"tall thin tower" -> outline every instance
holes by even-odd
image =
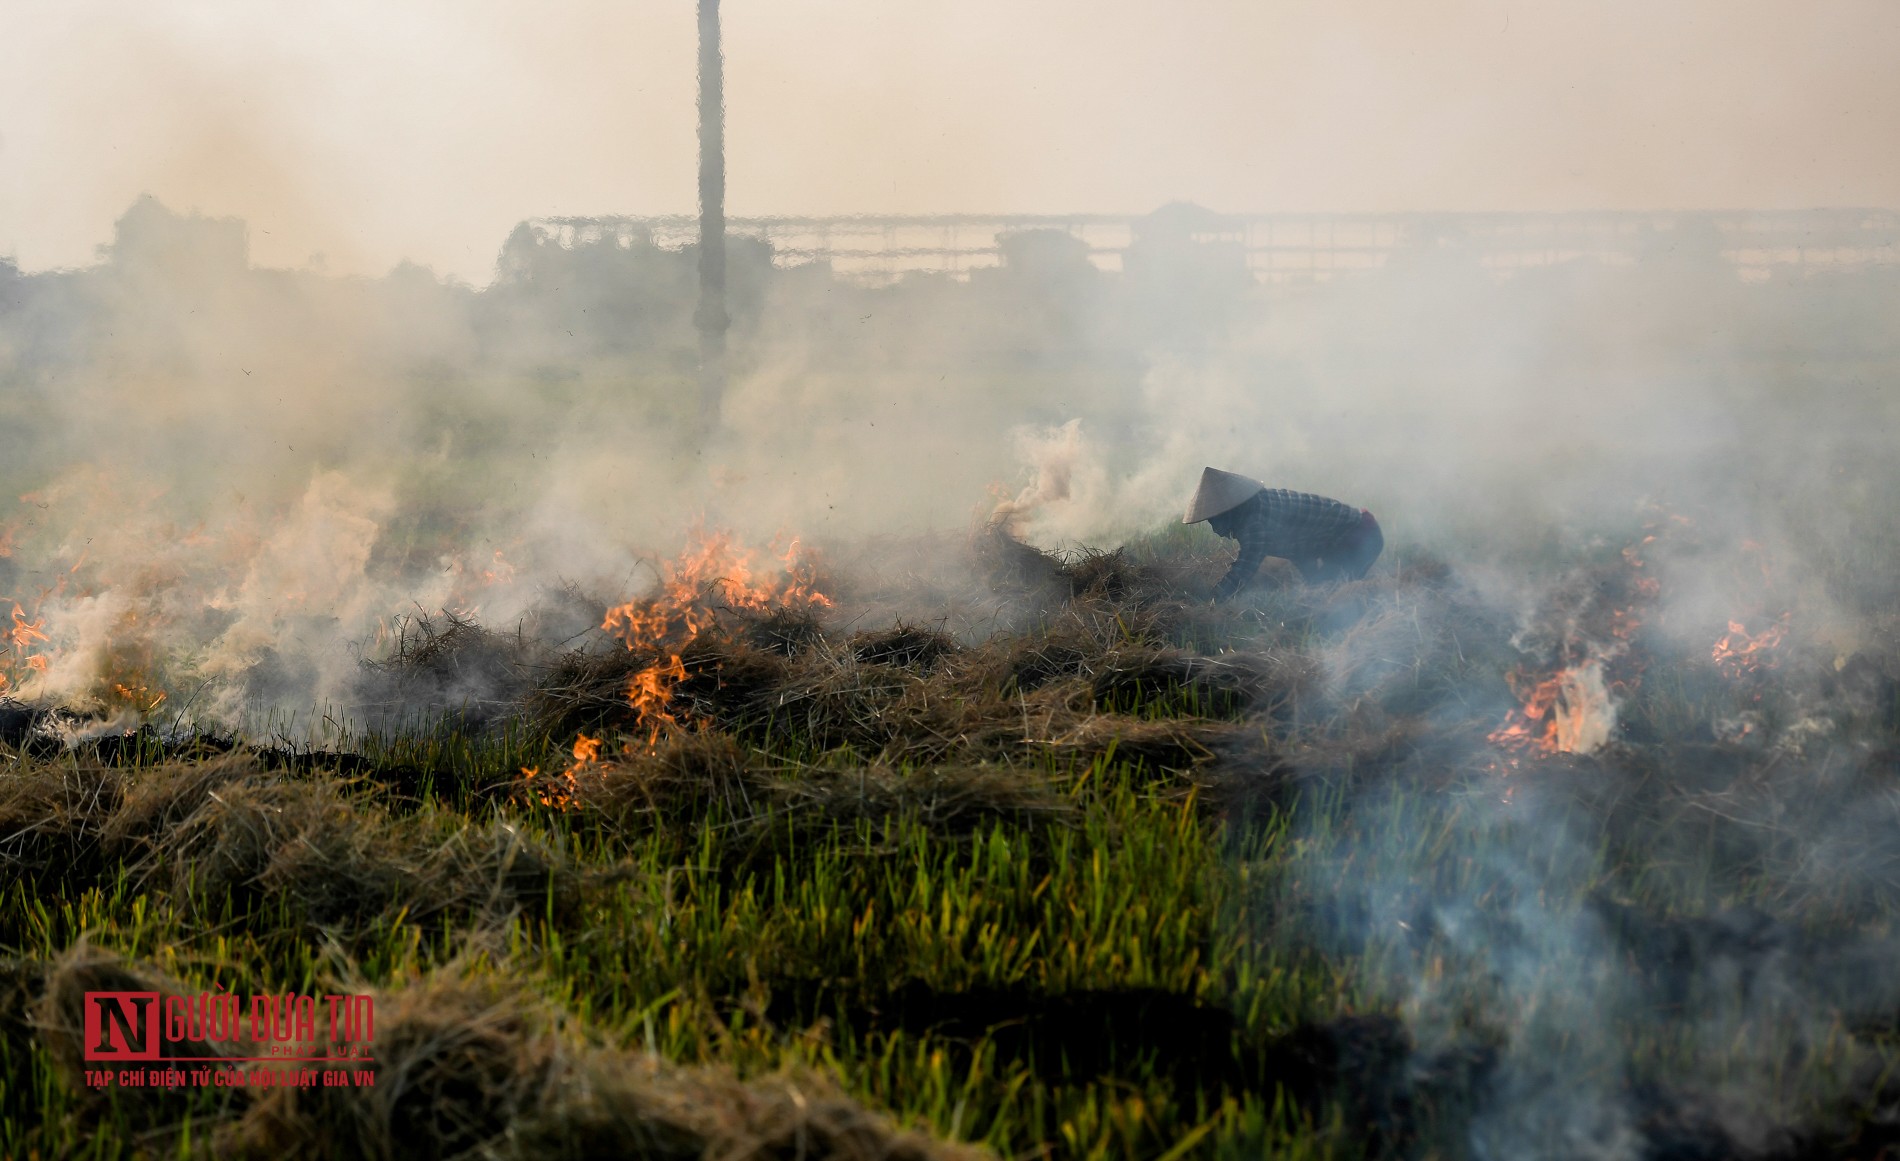
[[[699,302],[695,317],[700,343],[699,384],[700,422],[708,433],[717,426],[726,377],[726,335],[730,320],[726,307],[725,172],[723,133],[723,69],[718,0],[698,0],[699,59],[698,63],[699,215]]]

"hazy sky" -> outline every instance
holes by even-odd
[[[1178,197],[1234,211],[1900,205],[1900,0],[958,0],[725,0],[731,213],[1144,210]],[[249,222],[256,262],[378,274],[403,257],[482,283],[509,227],[528,215],[685,212],[694,206],[693,0],[60,0],[0,0],[0,250],[30,270],[87,263],[136,194]]]

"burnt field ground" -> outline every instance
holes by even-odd
[[[1365,581],[1309,589],[1274,571],[1229,605],[1205,599],[1228,554],[1204,532],[1173,530],[1109,551],[1039,552],[1001,536],[885,545],[878,567],[811,564],[790,587],[736,594],[718,573],[679,572],[676,600],[615,610],[649,628],[561,650],[448,616],[420,619],[364,668],[365,703],[411,708],[318,746],[190,731],[164,715],[102,731],[48,705],[0,701],[0,1156],[547,1157],[1301,1156],[1707,1158],[1879,1157],[1900,1150],[1900,621],[1885,590],[1840,597],[1824,619],[1757,549],[1712,543],[1688,520],[1653,513],[1561,550],[1535,539],[1464,566],[1397,544]],[[78,1037],[85,990],[215,991],[375,993],[379,1076],[374,1089],[87,1089]],[[1820,572],[1867,576],[1893,546],[1863,545]]]

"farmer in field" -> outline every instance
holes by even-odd
[[[1370,512],[1323,496],[1266,487],[1258,481],[1207,466],[1182,522],[1190,524],[1207,521],[1215,533],[1240,543],[1238,558],[1214,590],[1216,600],[1227,600],[1252,578],[1266,556],[1277,556],[1292,562],[1307,583],[1362,578],[1383,550],[1382,530]]]

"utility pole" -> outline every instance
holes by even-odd
[[[726,307],[725,168],[723,133],[723,67],[719,18],[719,0],[697,0],[699,48],[698,70],[699,214],[699,303],[694,317],[699,336],[699,414],[702,438],[717,429],[726,376],[726,335],[730,320]]]

